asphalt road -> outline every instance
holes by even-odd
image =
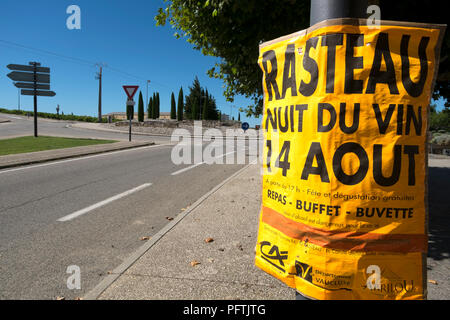
[[[143,243],[142,237],[150,237],[155,234],[174,217],[226,178],[241,168],[244,164],[203,164],[195,166],[189,164],[175,165],[171,160],[172,146],[167,138],[165,144],[39,165],[2,170],[0,176],[0,299],[54,299],[61,296],[70,299],[83,296]],[[92,132],[80,130],[73,131],[57,122],[41,122],[41,134],[69,131],[67,135],[77,136],[88,135]],[[67,280],[72,274],[67,272],[68,266],[79,266],[81,275],[81,289],[68,289]],[[14,122],[0,124],[0,136],[13,135],[18,124]],[[95,132],[111,139],[114,133]],[[27,120],[16,119],[20,126]],[[3,125],[13,124],[5,131]]]
[[[44,135],[66,137],[91,138],[121,140],[128,141],[128,134],[125,132],[112,132],[96,130],[89,130],[72,127],[72,121],[61,121],[48,119],[38,118],[38,135]],[[10,122],[0,122],[0,139],[34,134],[34,126],[33,117],[29,117],[9,114],[0,113],[0,119],[6,120],[10,120]],[[170,141],[170,137],[142,135],[133,135],[132,138],[135,141],[153,141],[156,143],[164,143]]]

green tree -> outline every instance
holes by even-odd
[[[150,97],[147,109],[148,117],[150,119],[152,119],[152,105],[153,101],[151,100],[154,98]]]
[[[198,79],[196,76],[191,87],[189,87],[189,93],[186,97],[185,104],[185,113],[189,120],[190,119],[195,120],[199,119],[198,115],[200,108],[201,99],[202,93],[202,88]]]
[[[208,95],[208,119],[211,120],[219,120],[219,111],[218,111],[215,98],[211,95]]]
[[[171,98],[171,107],[170,118],[172,119],[176,119],[177,116],[176,111],[176,104],[174,94],[172,91]]]
[[[184,103],[184,99],[182,87],[180,87],[178,98],[177,120],[180,121],[184,120],[183,119]]]
[[[153,93],[152,100],[152,119],[156,119],[157,117],[157,112],[156,108],[157,106],[156,93]]]
[[[256,62],[259,55],[259,44],[309,27],[310,0],[248,0],[244,2],[237,0],[201,0],[197,1],[175,0],[165,0],[165,8],[160,8],[155,18],[157,25],[165,25],[168,21],[176,30],[175,37],[185,39],[205,55],[219,57],[220,61],[207,72],[209,76],[223,80],[225,84],[225,90],[224,94],[228,102],[233,102],[234,96],[238,94],[252,99],[254,103],[245,109],[247,115],[258,115],[262,113],[262,89],[261,85],[262,73]],[[437,1],[430,5],[424,5],[422,0],[370,0],[369,4],[380,4],[383,20],[390,20],[413,21],[431,23],[448,23],[448,11],[446,7],[447,1]],[[441,51],[441,61],[433,98],[444,97],[446,107],[450,107],[450,60],[448,56],[450,51],[450,32],[446,32]]]
[[[429,106],[431,107],[430,118],[430,126],[429,124],[430,131],[444,131],[450,133],[450,110],[446,109],[443,110],[439,112],[435,110],[435,106]]]
[[[138,105],[138,120],[139,122],[143,122],[144,120],[144,105],[143,98],[141,90],[139,94]]]
[[[160,116],[160,99],[159,92],[157,92],[156,95],[156,102],[157,100],[156,107],[156,118],[157,120]]]
[[[205,98],[202,100],[204,101],[202,111],[202,120],[209,120],[209,106],[207,90],[206,91]]]

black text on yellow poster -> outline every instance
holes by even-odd
[[[256,265],[306,296],[317,299],[422,299],[426,297],[426,269],[425,260],[427,248],[426,162],[427,113],[438,64],[440,42],[445,27],[407,23],[383,22],[379,28],[370,28],[364,24],[365,20],[340,19],[326,21],[308,29],[260,45],[259,65],[263,71],[264,105],[263,127],[264,131],[263,190],[256,258]]]

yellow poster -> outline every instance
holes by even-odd
[[[257,266],[307,297],[317,299],[426,299],[427,209],[426,197],[427,183],[427,142],[428,109],[439,62],[439,52],[445,26],[385,21],[377,28],[367,26],[365,19],[336,19],[322,22],[308,29],[261,44],[258,63],[263,72],[264,106],[263,126],[264,132],[262,203],[255,262]]]

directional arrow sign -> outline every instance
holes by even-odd
[[[22,95],[29,95],[34,96],[36,91],[36,95],[39,96],[45,96],[52,97],[56,95],[56,93],[52,91],[32,90],[28,90],[22,89],[21,92]]]
[[[14,71],[7,75],[9,78],[15,81],[19,81],[34,82],[34,74],[32,73]],[[45,83],[50,83],[50,75],[48,74],[38,74],[37,72],[36,77],[36,82]]]
[[[22,65],[14,64],[11,64],[7,65],[7,68],[11,70],[26,71],[34,72],[34,67],[29,65]],[[36,72],[41,73],[50,73],[50,68],[46,67],[36,67]]]
[[[130,100],[133,100],[133,97],[137,91],[137,90],[139,86],[133,86],[127,85],[129,86],[123,86],[124,89],[127,95]]]
[[[13,84],[18,88],[36,89],[41,89],[48,90],[50,89],[50,85],[44,84],[38,84],[34,85],[33,83],[17,82]]]

